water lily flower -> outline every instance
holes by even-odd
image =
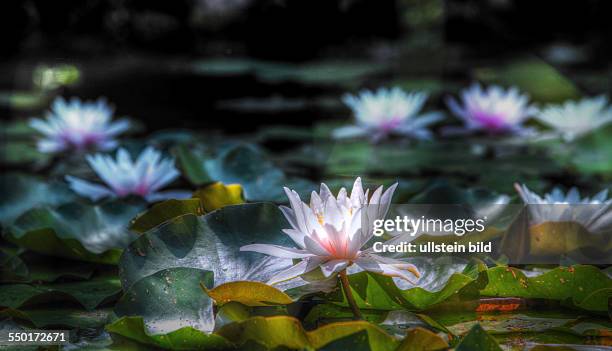
[[[40,132],[43,137],[37,143],[38,150],[45,153],[55,153],[71,149],[82,150],[93,148],[100,150],[108,150],[117,147],[116,136],[130,128],[130,122],[126,119],[122,119],[111,122],[114,110],[102,97],[95,102],[83,102],[77,98],[72,98],[69,102],[60,97],[55,99],[45,119],[37,118],[31,119],[30,126]]]
[[[608,99],[604,96],[590,98],[585,98],[579,101],[568,101],[561,105],[550,105],[538,111],[535,115],[536,119],[549,126],[561,134],[565,140],[570,141],[578,137],[582,136],[607,124],[612,122],[612,106],[608,106]]]
[[[436,112],[420,115],[419,114],[428,96],[426,92],[417,92],[407,93],[398,87],[391,89],[381,88],[375,92],[363,91],[357,96],[346,94],[343,98],[343,102],[352,109],[356,121],[355,125],[342,127],[333,131],[333,136],[337,138],[343,138],[365,136],[369,136],[376,141],[390,134],[399,134],[408,136],[418,139],[430,139],[432,134],[428,129],[430,125],[442,119],[442,115]]]
[[[506,90],[499,86],[492,85],[485,90],[478,84],[474,84],[461,92],[461,105],[453,98],[448,98],[446,102],[452,112],[465,123],[462,132],[480,131],[490,134],[523,134],[529,130],[521,125],[527,118],[535,113],[537,109],[529,104],[529,97],[525,94],[521,94],[517,88],[513,87]]]
[[[525,185],[514,184],[516,189],[525,204],[531,205],[529,208],[532,224],[538,224],[546,222],[574,222],[580,224],[590,232],[595,233],[612,229],[612,199],[608,199],[608,189],[603,190],[592,197],[586,197],[582,198],[579,191],[574,186],[566,194],[560,188],[554,188],[552,192],[546,194],[542,197],[528,189]]]
[[[108,155],[98,154],[93,156],[89,155],[85,158],[90,166],[106,186],[84,180],[69,175],[65,176],[72,190],[77,193],[94,201],[104,197],[119,198],[133,195],[140,196],[151,202],[174,198],[188,198],[191,193],[184,191],[171,191],[159,192],[158,190],[175,180],[180,175],[174,164],[174,160],[170,158],[162,158],[162,154],[151,147],[147,147],[134,162],[129,153],[123,148],[119,149],[115,159]]]
[[[361,249],[373,236],[372,224],[374,220],[384,218],[389,208],[397,183],[393,185],[383,193],[383,186],[379,187],[369,198],[369,191],[364,191],[360,178],[357,178],[349,197],[345,188],[341,188],[336,198],[325,184],[321,184],[320,193],[312,192],[309,205],[301,201],[299,195],[294,191],[284,188],[292,208],[281,206],[281,210],[292,228],[282,230],[295,242],[296,247],[287,247],[265,244],[254,244],[241,247],[240,251],[252,251],[283,258],[300,259],[299,263],[271,278],[268,284],[274,284],[300,276],[319,268],[326,278],[339,273],[345,275],[345,269],[354,264],[365,270],[410,280],[409,272],[418,277],[419,274],[415,266],[399,260],[384,257],[373,254],[371,249]]]

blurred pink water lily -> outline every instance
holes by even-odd
[[[448,98],[446,102],[452,112],[464,122],[464,128],[459,132],[466,132],[479,131],[491,134],[525,134],[528,130],[522,124],[525,120],[536,112],[536,108],[530,105],[528,96],[519,92],[516,87],[512,87],[506,90],[499,86],[494,85],[484,89],[478,84],[474,84],[461,92],[461,104],[453,98]]]
[[[30,120],[30,126],[42,134],[42,138],[36,143],[39,151],[47,153],[55,153],[71,149],[78,150],[83,150],[91,148],[99,150],[109,150],[118,146],[115,137],[129,129],[131,123],[126,119],[111,121],[114,110],[102,97],[94,102],[83,102],[77,98],[72,98],[69,102],[60,97],[55,99],[45,119],[35,118]]]
[[[109,155],[97,154],[93,156],[89,155],[86,158],[87,162],[106,186],[94,183],[68,175],[66,178],[72,190],[82,196],[87,197],[94,201],[106,197],[124,197],[132,195],[140,196],[151,202],[173,198],[178,199],[190,197],[190,192],[184,191],[171,191],[159,192],[158,190],[175,180],[180,175],[174,164],[174,160],[170,158],[162,158],[162,154],[151,147],[147,147],[134,162],[128,152],[122,148],[118,150],[115,160]]]
[[[265,244],[254,244],[241,247],[241,251],[252,251],[283,258],[300,259],[299,263],[271,278],[268,284],[274,284],[294,278],[320,268],[325,278],[337,274],[353,264],[355,264],[364,270],[401,278],[410,281],[410,273],[418,278],[419,274],[415,266],[402,261],[373,254],[371,249],[362,250],[362,248],[373,236],[372,224],[374,220],[384,218],[388,211],[397,182],[383,193],[383,186],[379,187],[369,198],[369,191],[364,191],[360,178],[357,178],[349,197],[345,188],[341,188],[336,198],[325,184],[321,184],[320,193],[312,192],[309,206],[301,201],[299,195],[294,191],[284,188],[292,208],[281,206],[281,210],[291,225],[291,228],[282,230],[295,242],[297,248]]]
[[[333,133],[333,137],[340,138],[359,137],[366,136],[376,141],[391,134],[398,134],[407,136],[417,139],[430,139],[432,134],[428,127],[444,117],[439,113],[433,112],[421,115],[420,113],[429,95],[424,92],[415,92],[407,93],[398,87],[390,89],[381,88],[374,92],[365,90],[356,95],[346,94],[343,98],[343,102],[352,110],[356,124],[335,129]]]

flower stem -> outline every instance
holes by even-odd
[[[353,313],[355,320],[359,320],[363,319],[361,312],[354,299],[352,292],[350,288],[348,277],[345,268],[339,274],[340,280],[344,294],[346,297],[349,305]]]

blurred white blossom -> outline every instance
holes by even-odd
[[[40,152],[53,153],[69,150],[83,150],[91,148],[99,150],[108,150],[117,147],[116,136],[130,128],[130,122],[126,119],[111,121],[114,110],[102,97],[95,102],[83,102],[77,98],[72,98],[69,102],[60,97],[55,99],[45,119],[35,118],[30,120],[30,126],[43,134],[37,145]]]
[[[406,135],[418,139],[429,139],[432,134],[427,128],[432,124],[442,119],[442,115],[434,112],[423,115],[418,115],[429,96],[426,92],[417,92],[407,93],[398,87],[390,89],[381,88],[375,92],[369,91],[363,91],[357,96],[347,94],[343,97],[343,101],[352,111],[356,121],[355,125],[347,126],[336,129],[333,134],[336,138],[367,136],[376,141],[390,134],[397,134]]]
[[[90,182],[68,175],[66,179],[73,191],[94,201],[104,197],[125,197],[131,195],[140,196],[151,202],[173,198],[186,198],[190,196],[190,192],[182,191],[173,191],[159,192],[158,190],[175,180],[180,175],[174,164],[174,160],[170,158],[163,158],[160,152],[148,146],[134,162],[128,152],[124,148],[119,148],[115,160],[109,155],[97,154],[93,156],[88,155],[86,159],[88,163],[105,185]]]
[[[561,105],[549,105],[538,111],[535,115],[536,119],[549,126],[562,135],[564,139],[570,141],[578,137],[582,136],[607,124],[612,122],[612,108],[608,103],[608,99],[604,96],[590,98],[585,98],[579,101],[568,101]]]

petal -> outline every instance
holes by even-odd
[[[406,263],[405,262],[392,259],[384,258],[380,256],[369,254],[369,255],[358,258],[355,262],[358,266],[365,270],[393,277],[398,277],[406,280],[410,282],[413,277],[407,274],[409,272],[418,278],[420,275],[417,269],[414,265]]]
[[[325,277],[329,277],[334,274],[344,269],[348,266],[348,261],[346,260],[342,260],[338,259],[340,260],[331,260],[326,262],[321,265],[321,270],[323,274]]]
[[[107,196],[114,197],[115,195],[111,190],[101,185],[96,184],[68,175],[65,178],[68,183],[71,189],[80,195],[87,197],[94,201]]]
[[[328,251],[323,248],[320,244],[310,237],[305,235],[304,239],[304,243],[307,250],[312,253],[318,256],[329,256],[330,254]]]
[[[324,261],[320,258],[316,257],[310,257],[312,258],[307,258],[295,265],[286,270],[283,271],[272,277],[266,284],[272,285],[288,280],[292,279],[301,275],[309,272],[317,268]]]

